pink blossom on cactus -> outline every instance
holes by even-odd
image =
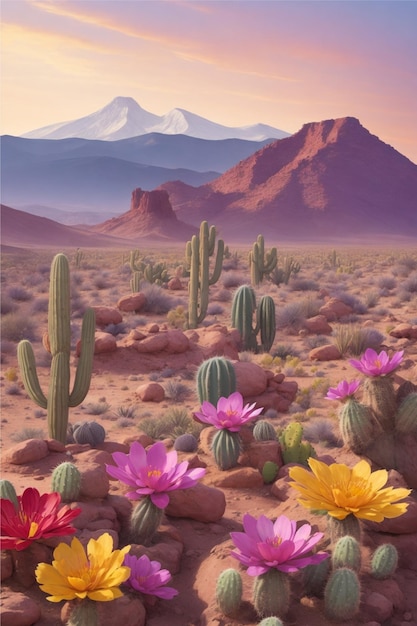
[[[152,595],[164,599],[171,599],[178,594],[178,590],[164,585],[172,579],[169,569],[161,569],[161,564],[157,561],[151,561],[147,555],[143,555],[139,558],[133,555],[126,554],[124,558],[124,565],[130,568],[131,572],[129,577],[125,583],[132,589],[147,595]]]
[[[327,558],[328,554],[324,552],[310,553],[311,549],[324,537],[322,532],[311,534],[311,526],[305,523],[297,531],[296,522],[290,520],[284,515],[279,516],[274,523],[263,514],[257,519],[246,513],[243,518],[244,532],[234,532],[230,533],[233,542],[238,551],[232,551],[231,555],[248,568],[247,573],[252,576],[259,576],[271,569],[276,569],[283,572],[294,572],[311,564],[316,564]]]
[[[370,377],[383,376],[387,375],[394,371],[400,364],[403,357],[404,351],[400,351],[395,353],[392,358],[389,358],[387,352],[383,350],[378,354],[375,350],[368,348],[359,360],[351,359],[349,362],[352,366],[365,375]]]
[[[256,417],[262,412],[263,408],[254,409],[256,403],[243,405],[243,396],[238,392],[234,392],[228,397],[220,397],[216,407],[208,401],[204,401],[201,407],[201,411],[194,414],[199,421],[209,424],[220,430],[224,429],[233,432],[239,432],[243,425]]]
[[[343,401],[348,398],[353,396],[356,391],[360,385],[360,380],[354,380],[350,382],[343,380],[335,387],[330,387],[325,397],[326,399]]]
[[[206,470],[202,468],[188,470],[188,461],[177,463],[177,452],[174,450],[167,453],[163,442],[154,443],[147,452],[139,442],[133,442],[129,453],[115,452],[112,456],[116,466],[106,464],[106,470],[109,475],[134,488],[126,494],[129,498],[137,500],[149,496],[154,505],[162,509],[168,505],[169,501],[168,492],[180,489],[186,489],[194,486],[200,478],[204,475]]]

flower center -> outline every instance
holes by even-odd
[[[378,359],[376,359],[374,363],[374,364],[377,368],[381,368],[381,364],[382,365],[380,360]]]
[[[162,471],[158,469],[148,469],[147,474],[148,478],[151,478],[160,477],[162,473]]]
[[[282,542],[282,538],[278,536],[273,536],[275,537],[269,538],[267,539],[267,543],[274,547],[278,547]]]
[[[36,534],[38,530],[39,524],[35,522],[32,521],[30,525],[28,536],[28,538],[33,538]]]

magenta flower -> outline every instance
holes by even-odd
[[[365,375],[370,377],[383,376],[389,374],[397,368],[401,363],[404,351],[396,352],[392,358],[390,359],[386,351],[382,350],[378,355],[375,350],[368,348],[359,360],[352,359],[348,362],[359,371]]]
[[[188,470],[188,460],[177,464],[177,452],[174,450],[167,453],[163,442],[154,443],[147,452],[139,442],[133,442],[129,453],[115,452],[112,456],[117,466],[106,465],[106,470],[109,475],[134,488],[134,489],[126,494],[129,498],[136,500],[148,496],[156,507],[163,509],[169,504],[168,492],[180,489],[186,489],[194,486],[200,478],[204,475],[206,470],[202,468]]]
[[[124,566],[130,567],[131,571],[129,579],[124,583],[134,590],[147,595],[152,595],[164,599],[171,599],[178,594],[178,590],[171,587],[163,586],[172,579],[171,575],[168,569],[161,569],[161,564],[157,561],[151,561],[146,554],[138,558],[136,556],[127,554],[124,558]]]
[[[356,391],[360,385],[360,380],[354,380],[350,382],[343,380],[335,387],[330,387],[324,399],[343,401],[348,398],[353,396]]]
[[[222,397],[218,399],[217,407],[205,400],[202,404],[200,412],[196,412],[195,415],[199,421],[209,424],[220,430],[224,429],[233,432],[239,432],[243,424],[244,424],[258,416],[263,409],[254,409],[256,403],[243,405],[243,396],[238,392],[234,392],[228,398]]]
[[[243,525],[245,532],[234,532],[230,533],[232,540],[239,552],[232,551],[231,555],[248,568],[247,573],[251,576],[261,575],[273,568],[283,572],[294,572],[311,564],[316,564],[327,558],[328,554],[324,552],[320,552],[313,554],[306,554],[323,538],[323,533],[318,532],[311,535],[311,528],[310,524],[304,524],[297,530],[295,521],[292,521],[282,514],[274,523],[263,515],[257,519],[246,513],[243,518]]]

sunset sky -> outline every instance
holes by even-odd
[[[117,96],[131,96],[147,111],[161,115],[176,107],[185,109],[218,123],[230,126],[241,126],[262,122],[292,133],[308,122],[347,116],[357,117],[365,128],[417,164],[417,2],[397,0],[306,1],[180,0],[1,0],[1,134],[18,135],[49,124],[73,120],[97,111]]]

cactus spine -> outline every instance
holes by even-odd
[[[238,432],[232,432],[226,429],[222,429],[217,431],[213,438],[211,449],[216,463],[221,470],[226,470],[236,466],[241,450],[241,439]]]
[[[6,479],[0,479],[0,499],[6,499],[12,502],[17,511],[19,507],[17,495],[14,487],[12,483]]]
[[[73,604],[73,608],[66,624],[66,626],[98,626],[98,614],[97,603],[87,598],[77,601]]]
[[[234,569],[230,568],[223,571],[218,577],[216,585],[216,600],[219,608],[225,616],[232,616],[237,614],[241,604],[243,590],[242,579],[240,573]]]
[[[315,450],[309,442],[302,442],[303,428],[301,424],[297,422],[290,422],[284,429],[279,437],[283,458],[284,464],[291,463],[295,463],[306,464],[307,459],[311,456],[315,456]]]
[[[67,462],[63,462],[53,470],[51,487],[53,492],[58,492],[61,496],[61,500],[64,502],[71,502],[77,500],[79,497],[81,485],[81,474],[77,467],[73,463]]]
[[[29,341],[23,340],[18,345],[17,354],[23,382],[26,390],[30,397],[41,407],[47,409],[48,419],[48,436],[66,444],[69,408],[79,405],[83,401],[89,390],[94,355],[95,314],[93,309],[88,309],[83,317],[81,336],[81,352],[72,391],[69,393],[70,377],[70,348],[71,340],[70,317],[70,282],[68,258],[63,254],[57,254],[53,260],[51,267],[48,318],[48,333],[52,357],[49,391],[47,398],[41,389],[37,374],[34,354],[32,346]]]
[[[214,405],[216,405],[220,397],[228,397],[236,391],[236,375],[232,362],[223,357],[213,357],[201,363],[197,371],[196,379],[198,396],[200,403],[207,401]]]
[[[214,252],[216,232],[214,226],[208,227],[207,221],[203,221],[200,226],[199,235],[194,235],[186,245],[186,258],[190,269],[189,290],[188,323],[188,328],[196,328],[204,319],[206,315],[209,299],[209,286],[216,283],[220,276],[223,261],[224,243],[222,239],[218,239],[217,251],[214,268],[210,278],[209,258]]]
[[[260,441],[271,441],[269,440],[276,441],[277,439],[277,434],[275,429],[271,422],[261,419],[256,422],[253,429],[253,435],[255,440]]]
[[[276,247],[271,248],[270,252],[265,253],[264,238],[262,235],[258,235],[256,242],[253,245],[252,250],[249,254],[249,262],[252,286],[258,286],[269,273],[274,270],[277,264],[277,251]]]
[[[289,579],[287,574],[275,569],[270,569],[266,573],[256,577],[253,592],[253,603],[256,611],[260,617],[277,616],[283,616],[289,611],[290,597],[290,586]]]
[[[414,392],[405,397],[402,401],[399,407],[395,422],[395,430],[401,433],[408,434],[413,433],[417,435],[417,393]]]
[[[360,599],[360,583],[356,572],[349,568],[344,567],[334,570],[331,574],[325,588],[324,597],[326,616],[330,619],[337,621],[342,621],[352,619],[357,613],[359,609]]]
[[[398,563],[398,552],[394,545],[390,544],[381,544],[375,551],[372,557],[371,564],[371,575],[377,579],[382,579],[389,578],[396,570]]]
[[[373,411],[379,423],[385,431],[391,431],[394,427],[394,416],[396,412],[396,400],[393,379],[388,376],[378,376],[374,377],[367,377],[364,382],[363,387],[363,403],[368,405]]]
[[[370,408],[351,397],[342,405],[339,414],[339,425],[343,441],[356,454],[361,454],[373,440],[378,429],[378,424],[375,419]]]
[[[327,518],[329,532],[330,536],[331,544],[336,544],[339,539],[347,535],[355,538],[359,543],[361,539],[361,530],[359,521],[353,514],[349,514],[342,521],[329,515]]]
[[[346,536],[340,538],[336,543],[333,550],[331,559],[333,569],[337,569],[343,567],[347,567],[357,572],[359,572],[361,565],[361,555],[360,544],[354,537],[346,535]]]
[[[130,522],[130,526],[132,542],[143,545],[148,545],[157,531],[162,520],[163,514],[163,510],[154,505],[149,497],[144,497],[137,505],[132,512]]]

